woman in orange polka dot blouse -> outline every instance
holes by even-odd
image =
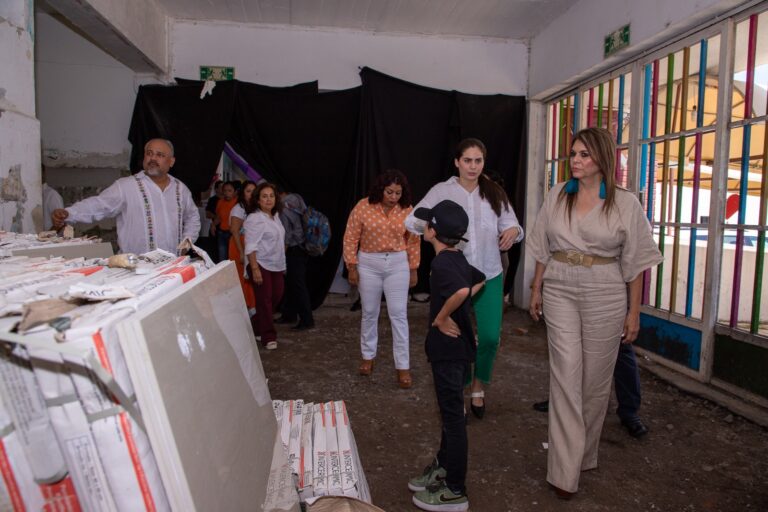
[[[382,291],[385,295],[393,336],[393,352],[399,388],[411,388],[412,380],[409,368],[409,333],[407,317],[408,289],[416,284],[420,255],[420,237],[407,231],[403,222],[412,210],[410,188],[404,174],[398,170],[390,169],[379,175],[371,188],[369,196],[359,201],[350,214],[344,236],[343,247],[344,260],[348,269],[350,284],[358,286],[362,305],[361,338],[362,361],[358,372],[366,377],[372,373],[378,342],[378,322]]]

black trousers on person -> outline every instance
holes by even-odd
[[[437,457],[439,465],[446,470],[446,484],[451,491],[462,494],[466,493],[465,483],[467,470],[468,446],[464,408],[464,384],[470,371],[470,363],[466,361],[436,361],[431,363],[437,400],[442,421],[442,431],[440,447]]]
[[[298,246],[292,246],[287,249],[286,256],[286,290],[284,302],[281,312],[283,318],[289,321],[295,321],[298,317],[298,324],[304,326],[310,326],[314,325],[314,321],[310,302],[310,298],[306,278],[306,271],[309,257],[306,251],[302,248]]]

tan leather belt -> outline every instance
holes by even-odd
[[[604,265],[618,262],[616,258],[610,258],[593,255],[585,254],[575,251],[557,251],[552,254],[552,258],[557,261],[563,262],[573,266],[583,266],[588,268],[594,265]]]

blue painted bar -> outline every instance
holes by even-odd
[[[625,75],[621,75],[619,78],[619,96],[618,109],[617,116],[618,114],[617,133],[617,144],[621,144],[622,137],[623,133],[623,109],[624,103],[625,81]],[[608,122],[610,123],[610,119]]]
[[[689,242],[688,273],[686,296],[685,315],[689,319],[692,315],[692,306],[694,295],[694,286],[697,240],[697,229],[694,224],[698,223],[698,202],[700,190],[700,177],[702,146],[703,141],[702,133],[697,133],[695,139],[694,177],[692,209],[690,222],[694,225],[691,229]],[[705,93],[706,68],[708,41],[704,38],[700,43],[700,51],[698,81],[698,90],[696,127],[701,128],[703,124]]]
[[[640,330],[636,345],[651,351],[675,362],[697,371],[700,367],[701,343],[701,331],[649,315],[640,313]]]
[[[649,135],[650,125],[651,84],[652,72],[651,64],[646,64],[644,71],[643,100],[642,115],[642,139],[647,139]],[[647,180],[646,175],[646,171],[648,163],[648,144],[641,144],[641,156],[639,188],[640,192],[645,190]]]

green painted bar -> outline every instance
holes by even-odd
[[[669,141],[667,138],[663,143],[662,175],[660,182],[662,194],[661,203],[660,222],[666,222],[667,218],[669,161],[670,153]],[[672,88],[674,81],[674,53],[670,53],[667,58],[666,94],[665,117],[665,134],[669,134],[671,130],[672,108]],[[655,307],[661,310],[661,301],[664,270],[664,264],[663,262],[657,266],[656,284]],[[661,227],[659,234],[659,248],[663,256],[665,245],[665,235],[666,227]]]
[[[603,84],[601,83],[598,88],[597,112],[597,126],[602,128],[603,106]]]
[[[679,224],[682,220],[683,185],[686,155],[685,148],[685,136],[680,136],[679,141],[677,168],[675,211],[675,222]],[[680,129],[683,133],[687,127],[688,76],[690,64],[690,48],[686,47],[683,51],[682,90],[679,109],[680,113]],[[672,265],[671,276],[679,276],[680,244],[681,228],[676,226],[674,235]],[[676,308],[677,285],[678,279],[674,277],[671,281],[670,292],[670,311],[674,312]],[[693,242],[688,247],[694,247]]]

